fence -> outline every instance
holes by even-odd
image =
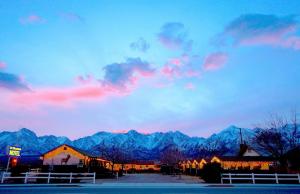
[[[67,180],[69,184],[70,183],[75,180],[91,180],[93,184],[95,184],[96,174],[97,173],[54,173],[50,172],[46,173],[30,172],[22,173],[21,175],[23,176],[11,176],[11,173],[9,172],[3,172],[2,174],[1,183],[3,183],[6,181],[4,180],[15,179],[23,179],[25,184],[29,182],[36,181],[38,180],[36,179],[44,179],[49,185],[51,182],[51,180]]]
[[[274,183],[279,184],[281,180],[282,181],[298,181],[299,185],[300,183],[300,174],[276,174],[278,173],[272,174],[253,174],[255,173],[247,174],[240,174],[224,173],[226,174],[221,174],[221,183],[224,184],[224,180],[229,180],[229,183],[232,184],[233,180],[248,180],[252,182],[254,185],[257,181],[261,180],[268,181],[274,181]]]

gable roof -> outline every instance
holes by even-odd
[[[244,143],[245,144],[240,144],[240,148],[238,153],[237,156],[240,157],[245,156],[245,153],[250,150],[254,152],[258,155],[261,156],[261,154],[256,150]]]
[[[89,152],[75,147],[67,144],[62,144],[48,151],[41,155],[43,156],[48,153],[53,151],[54,150],[55,150],[60,147],[65,146],[66,146],[76,151],[85,156],[96,158],[98,157],[98,156]]]

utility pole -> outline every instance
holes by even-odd
[[[11,157],[9,155],[8,160],[6,170],[7,173],[8,171]]]
[[[240,144],[243,144],[242,129],[240,128],[239,128],[240,134]]]

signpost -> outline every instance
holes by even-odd
[[[8,171],[11,158],[12,157],[19,157],[21,156],[20,152],[21,154],[21,149],[20,147],[12,146],[8,146],[7,150],[8,160],[6,170],[7,173]]]

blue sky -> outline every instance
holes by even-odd
[[[100,130],[118,132],[134,129],[145,133],[157,131],[179,130],[192,136],[207,136],[232,124],[244,127],[252,127],[256,124],[264,121],[270,113],[287,114],[293,109],[299,109],[300,90],[300,41],[299,18],[300,5],[299,1],[231,1],[102,1],[22,1],[0,2],[0,97],[0,130],[14,130],[24,127],[32,129],[40,135],[47,134],[64,135],[73,138],[94,133]]]

